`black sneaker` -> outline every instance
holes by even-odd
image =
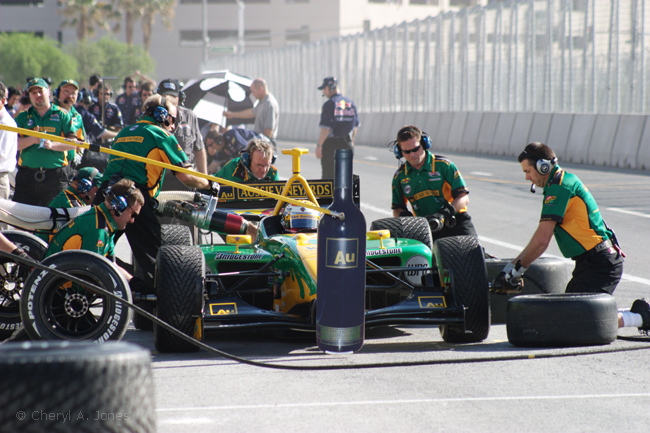
[[[640,333],[644,333],[648,335],[650,332],[650,304],[647,298],[643,298],[634,301],[630,309],[630,312],[635,313],[641,315],[644,324],[640,327],[638,329]]]

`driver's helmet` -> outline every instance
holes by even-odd
[[[303,231],[314,231],[317,229],[320,212],[313,209],[289,203],[285,207],[282,212],[281,219],[281,223],[285,231],[291,233],[295,233]],[[301,202],[312,204],[311,202],[302,199]]]

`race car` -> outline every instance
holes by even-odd
[[[286,206],[253,193],[235,188],[222,188],[219,198],[219,209],[234,211],[260,224],[255,242],[247,235],[225,235],[226,244],[188,245],[185,239],[182,245],[163,244],[157,258],[155,315],[185,334],[201,339],[205,333],[251,330],[289,330],[314,332],[316,327],[317,297],[317,259],[318,233],[315,224],[305,225],[304,221],[296,227],[288,222],[293,204]],[[441,239],[431,246],[431,231],[425,218],[395,218],[375,221],[375,230],[368,231],[365,267],[365,328],[394,325],[439,325],[444,341],[452,343],[480,342],[487,337],[490,326],[488,282],[483,251],[477,239],[469,236]],[[307,181],[297,173],[289,181],[248,185],[295,199],[301,199],[327,206],[332,199],[333,181]],[[167,201],[159,210],[162,214],[193,222],[204,221],[202,228],[209,228],[211,202],[198,196],[194,201]],[[154,323],[153,330],[155,347],[161,352],[187,352],[197,350],[196,346]],[[359,179],[354,177],[353,202],[359,203]],[[390,236],[399,231],[400,237]]]

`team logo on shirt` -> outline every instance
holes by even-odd
[[[97,247],[99,248],[103,248],[105,245],[101,239],[99,241],[98,239]]]
[[[29,127],[33,126],[34,122],[33,119],[30,118],[27,123],[28,128]]]
[[[457,169],[454,173],[454,177],[455,179],[459,177],[460,175],[459,171]]]
[[[410,182],[410,178],[405,178],[401,180],[402,185],[403,184],[406,184]]]
[[[58,114],[52,114],[50,118],[51,121],[55,121],[56,122],[60,121],[60,118]]]
[[[439,172],[433,171],[434,172],[429,172],[428,175],[430,179],[430,181],[437,181],[441,180],[441,176]]]
[[[556,200],[556,196],[547,196],[544,201],[545,203],[546,204],[551,203]]]
[[[406,185],[404,188],[405,195],[406,194],[410,194],[411,192],[411,187],[410,185]]]

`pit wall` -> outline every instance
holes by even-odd
[[[395,113],[363,113],[359,115],[361,124],[354,143],[384,148],[395,138],[396,133],[403,125],[414,124],[429,134],[436,152],[446,151],[516,157],[527,143],[537,141],[545,143],[552,147],[560,161],[587,165],[604,166],[650,171],[650,122],[647,115],[629,114],[584,114],[529,112],[512,113],[484,112],[399,112]],[[320,130],[318,126],[320,114],[303,114],[281,113],[278,139],[317,142]]]

